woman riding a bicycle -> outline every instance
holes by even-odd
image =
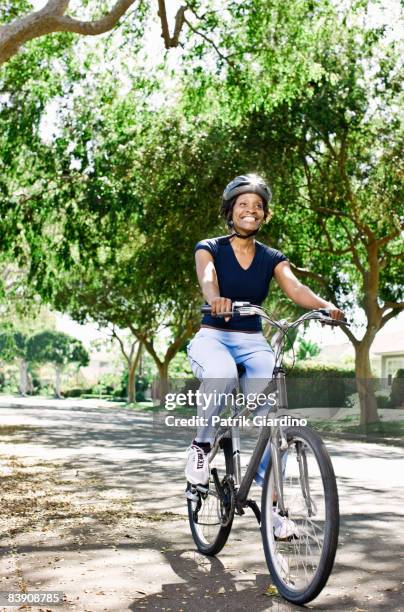
[[[274,352],[263,335],[260,316],[255,315],[241,318],[221,317],[221,313],[231,313],[233,302],[238,301],[260,305],[268,295],[270,281],[274,277],[285,294],[296,304],[307,309],[319,308],[328,309],[331,317],[338,320],[343,319],[344,313],[331,303],[317,295],[295,277],[285,254],[254,239],[260,227],[272,215],[269,206],[272,192],[261,177],[251,174],[235,177],[224,190],[221,211],[230,231],[228,235],[199,241],[195,248],[196,269],[203,296],[211,309],[211,314],[204,315],[200,328],[188,346],[188,355],[193,372],[200,380],[206,397],[216,397],[232,392],[238,381],[238,367],[244,369],[240,382],[244,393],[258,393],[263,390],[272,376],[274,365]],[[205,485],[209,480],[209,466],[208,457],[215,431],[211,423],[212,417],[218,415],[225,406],[221,403],[210,403],[198,406],[198,416],[203,417],[205,424],[199,427],[189,450],[185,473],[188,483]]]

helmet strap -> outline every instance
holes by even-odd
[[[257,229],[250,233],[246,235],[243,235],[239,233],[235,230],[233,232],[229,237],[229,239],[233,237],[237,237],[243,239],[247,239],[257,234],[260,228],[257,228]],[[234,223],[231,219],[228,223],[229,228],[234,228]]]

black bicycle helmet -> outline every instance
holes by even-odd
[[[249,174],[245,175],[241,175],[234,178],[226,187],[223,193],[223,201],[227,202],[233,198],[243,193],[256,193],[262,198],[265,206],[267,206],[271,199],[272,195],[270,189],[262,178],[254,174]]]

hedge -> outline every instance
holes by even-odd
[[[349,396],[356,392],[355,370],[339,369],[334,367],[296,366],[288,372],[286,367],[286,376],[288,400],[288,407],[293,408],[318,407],[340,407],[345,406]],[[182,381],[181,391],[185,393],[189,390],[196,391],[200,383],[195,379],[187,379]],[[271,393],[274,390],[270,388]]]
[[[340,369],[333,367],[324,366],[320,367],[310,366],[311,367],[296,366],[289,372],[287,372],[287,382],[288,404],[290,408],[321,407],[340,407],[346,405],[347,398],[356,391],[355,374],[355,370]]]

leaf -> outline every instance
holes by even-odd
[[[269,585],[265,591],[264,590],[264,595],[266,595],[272,597],[277,596],[279,593],[277,587],[274,585]]]

